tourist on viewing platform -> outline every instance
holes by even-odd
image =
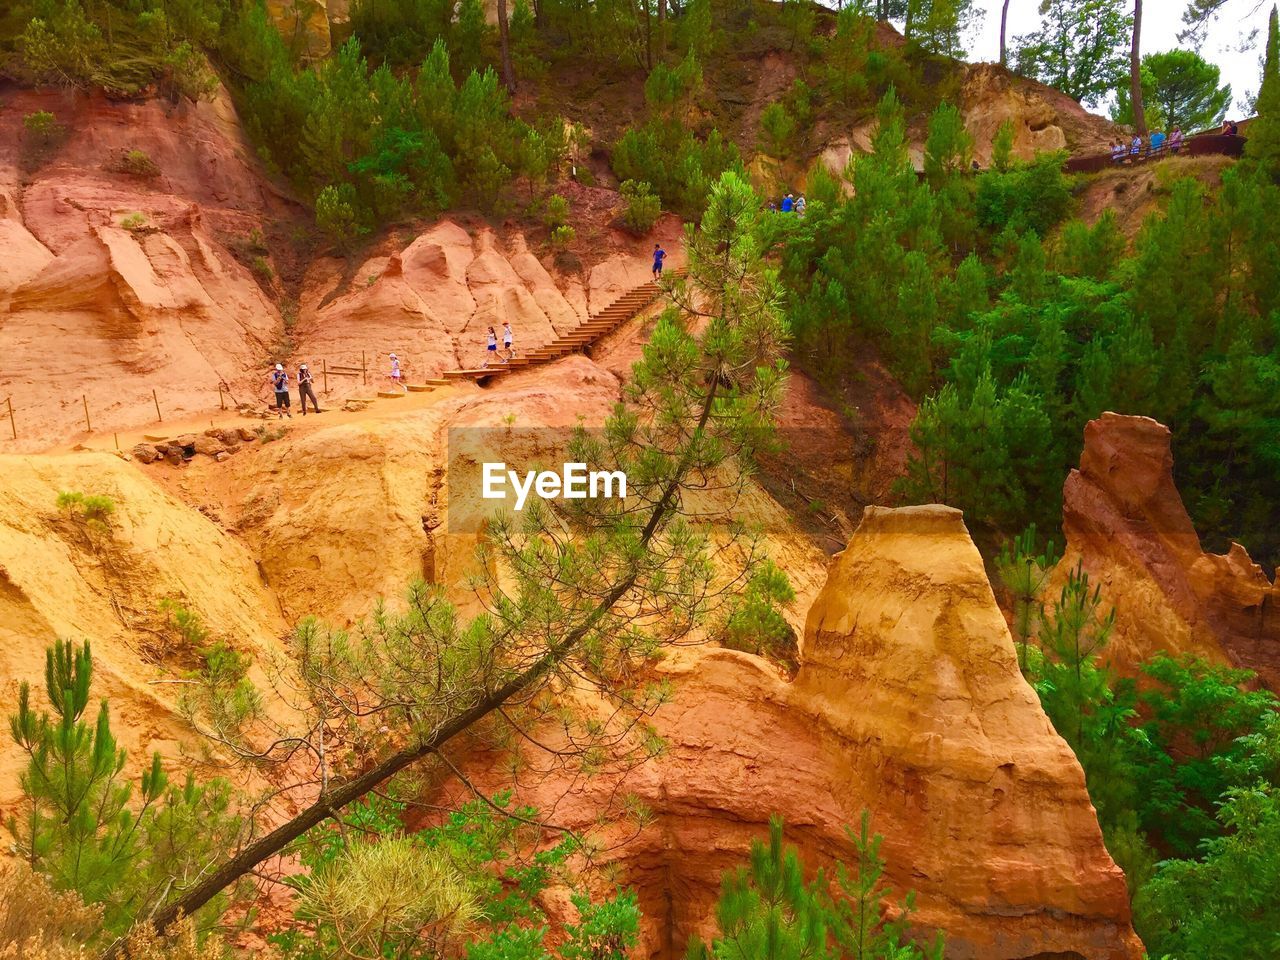
[[[1238,124],[1232,120],[1225,120],[1219,135],[1228,136],[1238,136],[1239,134]]]
[[[653,267],[652,271],[654,280],[659,280],[663,272],[663,264],[665,259],[666,253],[659,244],[655,244],[653,254]]]
[[[287,417],[291,419],[290,406],[290,398],[288,386],[288,376],[282,364],[277,363],[271,376],[271,380],[275,396],[275,407],[278,412],[278,420]]]
[[[313,377],[307,364],[303,363],[299,367],[297,375],[298,388],[302,415],[307,415],[307,400],[310,398],[314,413],[322,412],[318,405],[318,401],[313,386]]]
[[[1179,153],[1183,143],[1183,134],[1179,125],[1175,125],[1169,137],[1168,148],[1172,155],[1176,155]]]
[[[513,333],[510,322],[506,321],[503,325],[503,343],[505,355],[502,362],[507,362],[514,356],[513,343]]]
[[[1111,143],[1110,151],[1112,161],[1116,163],[1120,163],[1124,161],[1126,154],[1126,149],[1122,142],[1116,141]]]
[[[489,326],[487,329],[486,341],[487,355],[482,367],[487,368],[490,364],[497,354],[497,337],[493,326]]]
[[[1143,138],[1139,135],[1135,134],[1130,146],[1130,157],[1136,159],[1141,155],[1143,146]]]
[[[1165,132],[1157,130],[1150,135],[1150,154],[1158,154],[1163,148],[1166,140]]]

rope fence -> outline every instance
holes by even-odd
[[[356,386],[370,386],[371,377],[377,382],[380,376],[371,369],[368,352],[362,350],[358,363],[353,360],[331,363],[325,358],[320,359],[318,371],[313,361],[311,371],[322,396],[329,398],[340,383],[354,381]],[[239,401],[226,379],[217,383],[218,409],[222,411],[235,410],[246,414],[251,409],[271,410],[274,397],[269,368],[252,400]],[[18,426],[24,407],[15,405],[12,394],[0,401],[0,424],[7,422],[7,430],[0,426],[0,441],[17,441],[21,439],[48,439],[50,443],[57,443],[66,437],[35,438],[31,436],[21,437]],[[82,412],[83,428],[86,433],[95,434],[95,419],[100,427],[107,420],[101,408],[94,409],[88,393],[82,393],[79,406]],[[139,421],[131,424],[129,429],[141,429],[153,424],[165,423],[158,389],[147,387],[155,414],[154,421]],[[401,357],[401,392],[408,393],[406,371],[412,368],[411,363]],[[296,363],[290,371],[290,394],[296,394],[298,390]],[[60,421],[64,422],[68,402],[75,403],[72,397],[60,406]],[[196,411],[182,411],[179,417],[195,417],[208,410]],[[133,398],[131,404],[145,403],[147,395]],[[380,378],[392,382],[388,369]],[[25,410],[35,410],[35,405],[28,405]]]

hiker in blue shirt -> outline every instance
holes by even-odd
[[[784,213],[788,213],[793,211],[794,203],[794,197],[789,193],[782,199],[781,210]]]
[[[659,244],[655,244],[653,255],[653,277],[655,281],[661,279],[663,268],[663,264],[666,254],[665,250],[662,249]]]
[[[1153,154],[1160,152],[1162,149],[1166,139],[1165,133],[1161,131],[1155,131],[1150,136],[1150,152]]]

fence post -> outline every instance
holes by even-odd
[[[87,401],[87,395],[82,395],[82,400],[85,414],[87,431],[92,433],[92,429]]]
[[[367,368],[365,352],[362,350],[362,381],[364,385],[367,385]]]
[[[12,439],[16,441],[17,437],[16,428],[11,400],[11,397],[7,397],[6,400],[8,414],[11,424]]]
[[[154,387],[152,391],[153,395],[153,400],[157,414],[157,418],[158,422],[164,421],[161,415],[158,400],[158,398]]]
[[[225,411],[226,407],[225,402],[225,398],[223,384],[220,380],[218,387],[219,391],[220,403],[220,409]]]
[[[322,358],[322,369],[324,389],[324,393],[326,397],[330,394],[327,376],[327,360]]]

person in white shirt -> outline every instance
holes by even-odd
[[[502,362],[506,362],[514,356],[513,345],[513,333],[510,322],[506,321],[503,325],[503,343],[505,355]]]

